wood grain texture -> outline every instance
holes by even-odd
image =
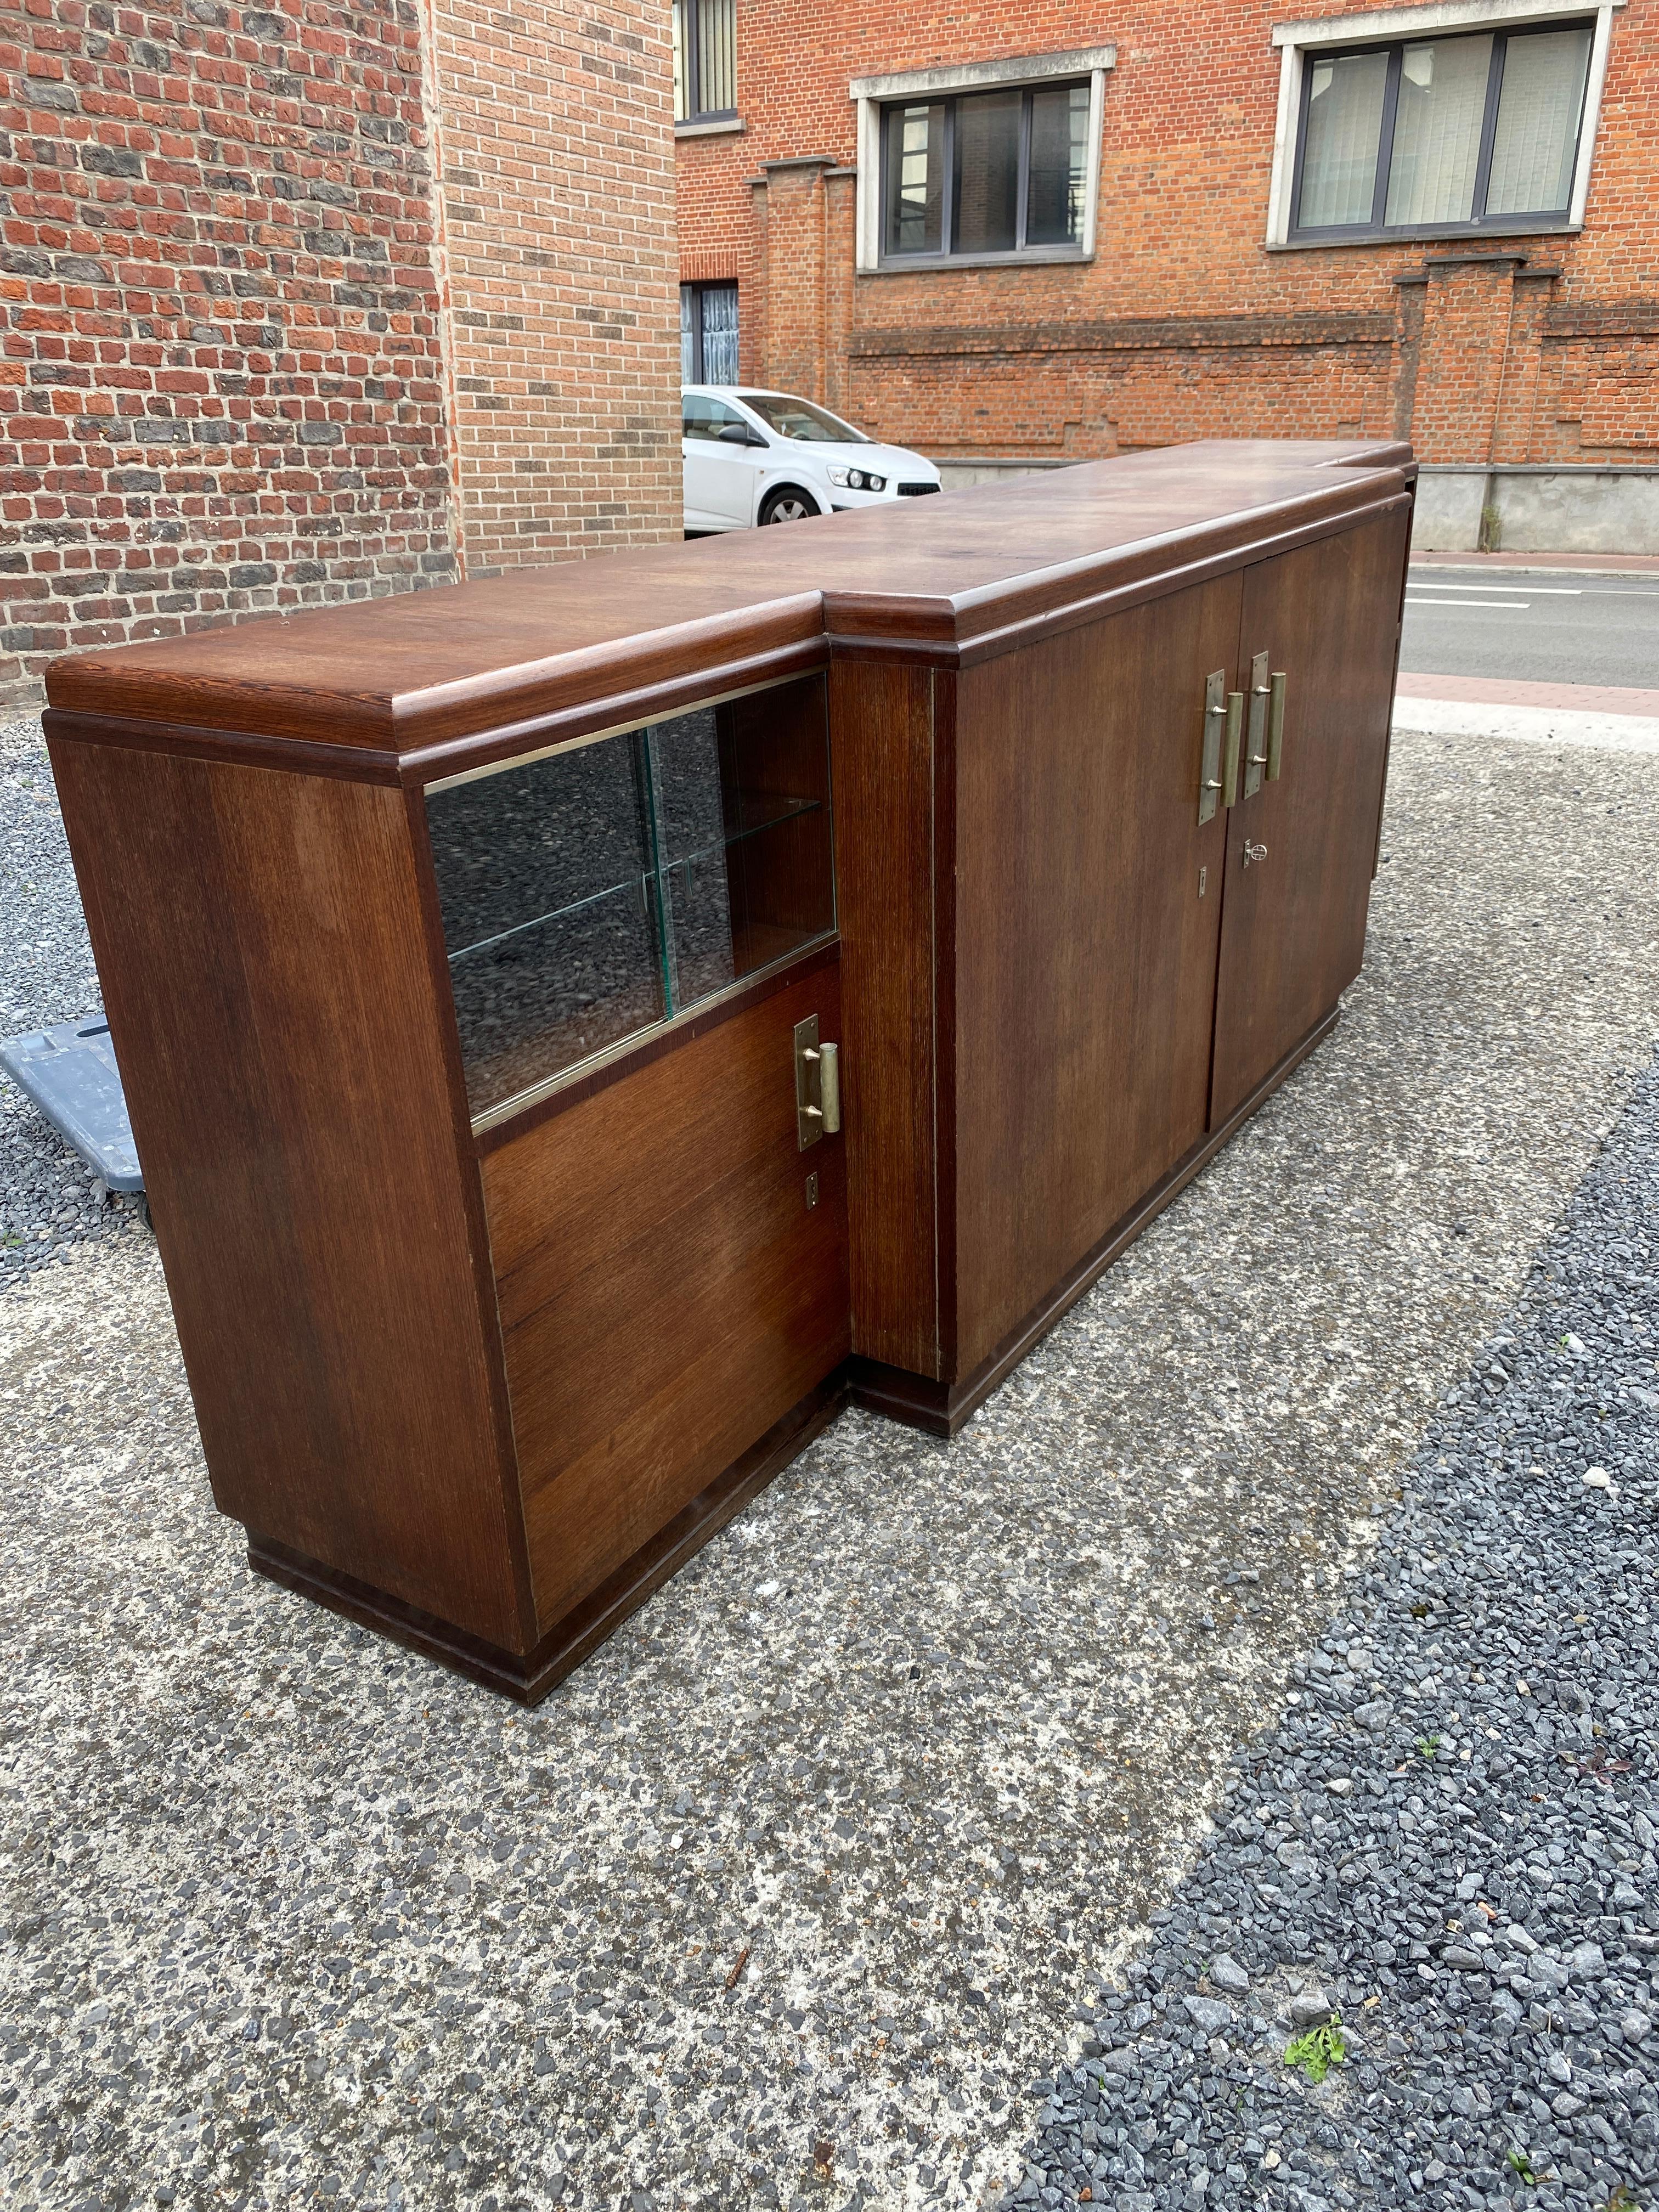
[[[837,1137],[798,1151],[793,1091],[793,1026],[816,1012],[825,1039],[840,1039],[840,995],[835,968],[826,965],[612,1088],[489,1152],[483,1168],[538,1616],[544,1631],[590,1595],[763,1434],[842,1364],[848,1345],[845,1151]],[[808,1176],[818,1177],[817,1204],[806,1207]]]
[[[478,738],[499,750],[512,732],[753,659],[831,637],[902,641],[911,653],[1000,637],[1005,650],[1020,623],[1057,618],[1109,592],[1209,557],[1244,561],[1266,535],[1323,526],[1403,486],[1412,465],[1409,447],[1388,442],[1233,441],[1170,447],[994,486],[819,519],[795,527],[654,547],[393,599],[317,610],[62,660],[47,673],[53,708],[368,750],[439,775],[461,764],[434,750]]]
[[[957,1158],[957,1256],[949,1287],[957,1314],[953,1381],[974,1368],[1202,1135],[1206,1124],[1225,822],[1196,823],[1206,672],[1232,665],[1238,631],[1240,584],[1231,577],[1172,596],[963,673],[957,680],[954,1100]]]
[[[528,1653],[509,1652],[459,1632],[445,1620],[409,1606],[354,1577],[327,1567],[258,1534],[250,1534],[249,1564],[270,1580],[437,1660],[464,1676],[526,1705],[534,1705],[595,1650],[796,1456],[842,1408],[847,1393],[838,1370],[778,1422],[658,1530],[586,1599],[562,1617]]]
[[[726,856],[734,974],[746,975],[834,927],[835,906],[832,804],[825,681],[821,679],[733,700],[716,711],[720,768],[729,843]],[[804,800],[814,810],[754,830],[781,808]]]
[[[1231,809],[1228,833],[1211,1120],[1222,1122],[1285,1051],[1334,1005],[1360,970],[1388,749],[1402,574],[1408,545],[1409,511],[1403,499],[1396,510],[1340,536],[1245,572],[1237,657],[1241,672],[1259,650],[1287,675],[1282,776]],[[1246,865],[1246,844],[1266,848],[1266,859]]]
[[[403,796],[398,793],[126,750],[55,744],[52,762],[218,1506],[272,1538],[507,1649],[524,1649],[526,1628],[513,1568],[523,1536],[507,1507],[463,1181],[476,1167],[458,1153],[440,1020]]]
[[[935,1118],[936,998],[933,705],[936,678],[928,671],[839,661],[832,665],[830,694],[838,903],[846,1031],[842,1076],[848,1184],[853,1346],[864,1355],[929,1375],[941,1372],[937,1275],[939,1202]]]

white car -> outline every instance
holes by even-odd
[[[939,492],[939,471],[933,463],[903,448],[879,444],[810,400],[769,390],[700,385],[683,387],[684,524],[687,532],[712,532],[775,524]]]

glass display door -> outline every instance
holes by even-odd
[[[498,1119],[571,1072],[832,935],[836,922],[825,679],[817,674],[430,789],[428,823],[469,1101],[474,1118]]]

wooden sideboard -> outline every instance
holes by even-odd
[[[848,1397],[946,1435],[1328,1029],[1360,963],[1381,814],[1414,465],[1402,445],[1238,442],[1183,447],[781,530],[663,547],[76,657],[51,670],[47,734],[217,1504],[246,1525],[258,1569],[515,1696],[538,1698],[788,1460]]]

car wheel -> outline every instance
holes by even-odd
[[[817,514],[818,510],[807,494],[794,487],[783,486],[776,488],[767,495],[761,507],[758,520],[761,526],[789,522],[809,518]]]

